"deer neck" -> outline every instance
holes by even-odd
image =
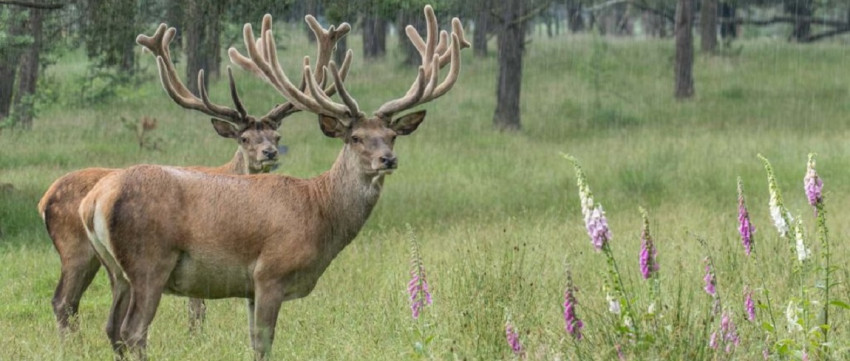
[[[261,172],[252,170],[248,166],[249,162],[246,155],[241,148],[237,148],[236,152],[229,162],[218,168],[224,173],[229,174],[241,174],[239,175],[260,173]]]
[[[352,241],[365,223],[379,198],[384,179],[383,175],[368,174],[363,171],[356,154],[346,144],[331,169],[322,176],[321,187],[327,198],[325,211],[330,221],[332,235],[328,240],[329,244],[327,246],[331,248],[334,255],[340,251]]]

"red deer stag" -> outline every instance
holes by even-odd
[[[237,95],[232,75],[228,69],[231,93],[236,106],[236,110],[209,103],[202,81],[203,73],[198,74],[202,99],[192,95],[180,80],[172,63],[168,47],[175,34],[175,28],[167,29],[163,23],[152,37],[139,35],[137,42],[152,53],[157,59],[162,84],[166,91],[175,102],[185,108],[197,110],[214,117],[211,122],[220,136],[237,140],[238,147],[235,156],[227,163],[217,168],[193,167],[188,168],[212,174],[251,174],[267,172],[277,162],[279,134],[276,130],[284,118],[299,110],[290,103],[281,104],[260,119],[247,115]],[[45,193],[37,206],[60,258],[61,274],[52,302],[59,330],[63,333],[75,330],[79,324],[72,321],[77,314],[81,297],[92,281],[101,265],[80,221],[78,211],[81,200],[100,179],[117,170],[101,168],[89,168],[72,172],[56,180]],[[351,29],[346,23],[337,28],[323,29],[314,18],[309,17],[307,21],[317,38],[320,59],[327,59],[320,66],[326,65],[337,41]],[[204,317],[203,300],[193,298],[190,302],[190,322],[194,328]],[[349,54],[343,64],[342,77],[347,71],[351,57]],[[329,94],[336,91],[331,87]]]
[[[336,65],[332,61],[324,72],[329,72],[343,103],[336,102],[321,91],[309,65],[302,68],[307,84],[306,92],[293,85],[279,65],[272,29],[264,30],[256,43],[250,23],[243,28],[248,58],[230,48],[231,60],[266,80],[298,109],[318,114],[321,131],[327,136],[341,139],[344,145],[331,169],[312,179],[303,179],[271,174],[240,176],[214,175],[170,167],[143,165],[108,175],[97,184],[81,203],[80,214],[92,243],[119,285],[113,288],[113,304],[109,322],[121,332],[108,334],[120,357],[128,350],[144,359],[148,331],[163,293],[209,299],[238,297],[249,299],[251,342],[257,359],[267,359],[272,346],[277,318],[282,302],[307,296],[331,262],[358,234],[379,198],[385,175],[395,170],[398,164],[393,148],[395,137],[413,133],[424,119],[424,110],[394,118],[395,114],[444,95],[455,84],[461,68],[460,48],[468,47],[460,20],[453,18],[451,40],[445,31],[437,42],[437,21],[431,6],[425,6],[428,36],[424,41],[411,26],[406,32],[423,57],[418,75],[406,95],[381,105],[373,116],[366,116],[345,88]],[[439,69],[451,63],[447,77],[439,83]]]

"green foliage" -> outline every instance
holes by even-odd
[[[808,209],[800,186],[806,152],[817,151],[821,176],[828,185],[831,249],[834,264],[830,340],[839,343],[850,338],[848,270],[850,224],[839,221],[850,216],[850,163],[845,123],[850,107],[847,88],[846,48],[838,43],[804,47],[777,40],[747,40],[739,57],[696,58],[697,101],[681,105],[671,98],[670,41],[607,39],[574,36],[549,39],[535,36],[528,49],[522,109],[525,122],[522,134],[503,134],[491,130],[495,59],[474,59],[466,53],[460,79],[450,94],[426,106],[428,117],[415,135],[397,141],[400,169],[388,178],[378,206],[357,239],[332,263],[310,297],[283,304],[273,353],[276,359],[407,360],[417,337],[405,288],[410,275],[405,223],[413,224],[428,271],[434,303],[425,311],[429,355],[435,359],[510,359],[503,326],[508,312],[532,360],[575,359],[575,344],[565,335],[561,309],[565,263],[572,268],[585,335],[579,346],[584,360],[616,360],[616,340],[600,285],[606,274],[600,256],[592,250],[580,215],[573,171],[557,153],[571,153],[581,160],[595,193],[604,204],[613,232],[612,246],[626,287],[634,291],[636,314],[647,309],[636,266],[641,220],[635,209],[642,204],[653,217],[653,237],[659,250],[661,299],[656,347],[644,350],[647,360],[704,360],[712,357],[703,334],[715,326],[702,317],[711,305],[701,288],[703,254],[692,233],[704,234],[715,258],[718,284],[731,307],[740,307],[741,275],[766,275],[757,297],[769,290],[778,322],[766,326],[787,339],[783,313],[788,298],[800,293],[787,265],[787,243],[775,237],[768,210],[764,172],[755,156],[759,152],[770,158],[789,209]],[[64,99],[75,98],[88,65],[84,53],[70,52],[48,70],[47,77],[59,101],[44,106],[32,132],[0,132],[0,182],[13,184],[14,193],[0,193],[0,265],[0,346],[4,359],[110,359],[113,354],[101,328],[111,301],[107,277],[101,273],[82,300],[81,333],[63,343],[57,338],[50,302],[60,263],[35,208],[51,181],[72,170],[91,166],[122,167],[133,164],[218,165],[232,157],[235,143],[213,134],[208,117],[180,109],[164,94],[153,67],[144,63],[144,82],[84,107],[69,107]],[[187,336],[186,304],[183,298],[164,297],[151,329],[150,352],[152,359],[250,360],[244,300],[211,300],[203,334]],[[298,113],[285,121],[280,131],[290,149],[279,172],[310,178],[329,168],[341,144],[320,134],[313,115]],[[366,112],[405,92],[414,74],[390,58],[354,63],[347,84]],[[759,240],[757,264],[745,260],[736,229],[735,180],[739,174],[748,186],[747,200]],[[239,89],[250,114],[262,114],[282,98],[268,86],[237,69]],[[598,119],[590,61],[601,60],[606,68],[600,95],[602,106],[634,119],[629,125],[587,126]],[[161,152],[139,152],[136,137],[120,122],[121,118],[156,117]],[[756,324],[737,322],[743,340],[734,358],[742,360],[760,359],[764,339],[762,307]],[[290,54],[312,54],[315,49],[300,36],[281,36],[279,45]],[[211,82],[212,100],[228,99],[227,81]],[[833,360],[849,358],[846,348],[835,347]],[[593,55],[596,41],[605,41],[606,51]],[[282,24],[282,33],[295,33],[295,27]]]

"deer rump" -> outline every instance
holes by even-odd
[[[238,297],[253,298],[255,279],[274,278],[283,285],[285,300],[303,297],[309,294],[334,256],[323,255],[317,244],[305,242],[309,234],[323,233],[319,225],[327,212],[304,199],[309,194],[304,180],[276,175],[254,175],[244,176],[212,175],[170,167],[142,165],[113,173],[101,180],[83,201],[80,212],[93,246],[113,275],[126,278],[134,276],[146,279],[128,280],[133,284],[144,284],[170,294],[207,299]],[[256,207],[264,207],[263,212],[257,212]],[[268,202],[272,198],[283,202]],[[168,199],[158,203],[153,199]],[[158,197],[145,197],[155,193]]]

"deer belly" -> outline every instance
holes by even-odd
[[[196,298],[211,299],[236,297],[245,298],[252,298],[254,293],[253,282],[250,269],[244,265],[234,264],[218,261],[200,260],[183,254],[171,274],[166,287],[166,293]]]

